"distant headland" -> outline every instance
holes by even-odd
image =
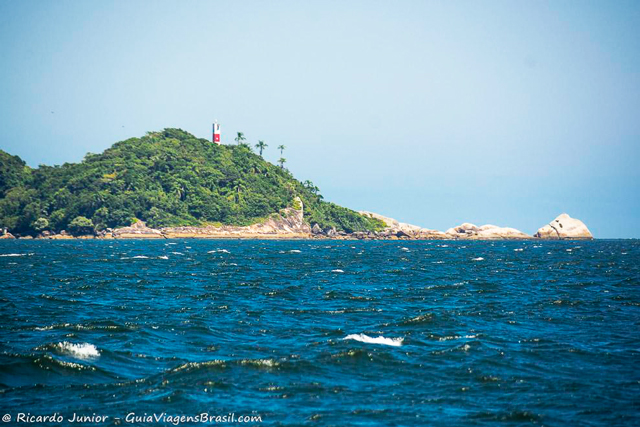
[[[28,167],[23,160],[0,150],[0,238],[80,239],[175,238],[238,238],[271,239],[313,238],[326,239],[471,239],[479,240],[514,239],[593,239],[592,234],[581,221],[562,214],[531,236],[512,228],[465,223],[442,232],[400,222],[394,219],[370,212],[357,212],[326,201],[312,182],[297,180],[284,166],[283,145],[277,146],[281,156],[277,166],[263,159],[262,154],[268,145],[261,140],[255,146],[259,153],[255,153],[239,131],[235,145],[220,145],[194,136],[180,129],[169,128],[137,138],[131,138],[117,143],[100,154],[87,154],[82,162],[53,166]]]

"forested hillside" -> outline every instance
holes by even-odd
[[[19,158],[0,151],[0,226],[15,234],[35,235],[44,230],[54,231],[89,232],[129,225],[139,218],[152,227],[219,224],[248,225],[292,205],[295,196],[300,196],[305,206],[305,219],[312,225],[317,224],[324,229],[332,227],[347,232],[381,229],[382,223],[362,216],[356,212],[322,200],[317,188],[307,181],[305,185],[297,180],[285,169],[267,162],[245,145],[216,145],[178,129],[166,129],[160,132],[151,132],[141,138],[132,138],[115,144],[101,154],[88,154],[82,162],[31,169]]]

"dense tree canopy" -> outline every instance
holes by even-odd
[[[30,174],[30,170],[22,160],[17,156],[13,156],[1,150],[0,151],[0,198],[3,198],[8,190],[14,187],[18,187],[24,185],[27,181]]]
[[[141,138],[132,138],[115,144],[101,154],[87,154],[81,163],[31,169],[19,158],[0,151],[0,227],[7,227],[12,233],[34,235],[43,230],[82,232],[129,225],[136,219],[146,221],[151,227],[218,224],[248,225],[292,205],[295,196],[300,196],[305,205],[305,217],[310,224],[317,224],[324,229],[332,227],[347,232],[379,229],[383,225],[378,221],[366,218],[351,210],[323,201],[316,187],[302,184],[285,169],[268,163],[245,145],[228,146],[213,144],[179,129],[166,129],[160,132],[151,132]]]

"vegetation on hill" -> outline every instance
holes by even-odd
[[[14,234],[33,235],[46,230],[57,232],[65,230],[78,234],[129,225],[139,218],[152,227],[189,225],[198,226],[213,224],[248,225],[293,205],[294,196],[300,196],[305,206],[305,219],[312,225],[349,232],[382,229],[384,224],[324,200],[313,183],[297,181],[285,168],[272,165],[250,150],[248,144],[229,146],[213,144],[205,139],[199,139],[181,129],[168,129],[158,132],[151,132],[141,138],[132,138],[115,144],[101,154],[87,154],[82,162],[31,169],[19,158],[0,151],[0,228],[7,228]]]
[[[13,156],[1,150],[0,151],[0,198],[4,198],[5,194],[9,189],[23,185],[27,180],[30,173],[30,168],[26,165],[24,161],[17,156]]]

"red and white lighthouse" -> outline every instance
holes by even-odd
[[[221,144],[221,140],[220,125],[219,125],[216,120],[213,125],[213,129],[212,142],[217,144],[219,145]]]

